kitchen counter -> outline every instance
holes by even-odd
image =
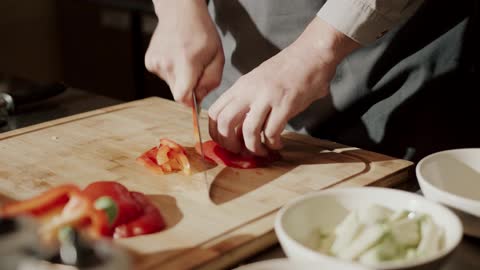
[[[106,97],[94,94],[81,90],[70,88],[63,93],[57,96],[44,101],[31,104],[19,107],[17,111],[13,114],[8,116],[0,115],[0,133],[52,120],[63,117],[96,109],[121,103],[121,101]]]
[[[0,132],[3,132],[63,117],[120,103],[121,101],[97,95],[84,91],[76,89],[68,89],[63,93],[53,98],[40,102],[26,106],[21,107],[15,114],[7,117],[2,116],[0,119],[5,119],[4,123],[0,128]],[[480,269],[480,239],[469,237],[466,236],[447,264],[447,265],[440,270],[457,270],[455,269],[469,270]],[[268,259],[280,258],[285,256],[278,244],[265,251],[247,260],[243,264],[250,263]]]

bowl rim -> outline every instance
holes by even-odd
[[[292,260],[286,257],[281,258],[275,258],[264,260],[254,262],[243,265],[231,270],[259,270],[266,266],[277,267],[276,269],[291,269],[298,266],[303,267],[300,269],[316,269],[320,266],[323,266],[315,262],[301,262]],[[364,266],[343,261],[339,262],[335,261],[329,261],[327,266],[341,267],[346,270],[372,270]]]
[[[383,263],[379,265],[380,269],[387,270],[392,270],[407,267],[415,267],[436,261],[451,253],[461,242],[463,235],[463,226],[456,214],[445,206],[439,203],[429,200],[421,195],[406,191],[389,188],[379,187],[346,187],[344,188],[336,188],[311,192],[293,200],[283,206],[277,213],[274,224],[274,230],[280,242],[281,237],[285,239],[296,248],[307,254],[329,260],[333,260],[350,262],[369,267],[373,267],[370,265],[364,265],[356,261],[351,261],[345,260],[319,252],[312,250],[291,237],[284,229],[282,221],[286,213],[295,206],[316,197],[328,195],[334,195],[340,193],[356,193],[361,192],[365,193],[380,192],[394,193],[403,196],[408,196],[412,198],[431,205],[440,209],[450,216],[453,223],[451,227],[457,227],[459,233],[454,237],[452,245],[444,248],[444,249],[433,256],[426,257],[411,261],[393,262]]]
[[[480,151],[480,148],[459,148],[455,149],[452,149],[436,152],[426,156],[420,160],[417,164],[415,169],[415,173],[421,189],[424,194],[425,192],[423,187],[422,189],[422,185],[424,185],[431,189],[436,191],[442,196],[447,198],[449,202],[441,202],[447,204],[452,207],[459,207],[459,210],[461,210],[478,217],[478,215],[460,206],[458,202],[461,204],[473,205],[480,206],[480,200],[476,200],[469,198],[450,192],[435,185],[426,178],[421,172],[421,170],[425,163],[438,156],[443,155],[447,153],[458,152],[467,152],[473,150]]]

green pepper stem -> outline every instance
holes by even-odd
[[[110,197],[108,196],[103,196],[95,200],[94,205],[95,209],[104,211],[106,214],[108,219],[109,225],[112,225],[116,219],[118,214],[118,207],[114,200]]]

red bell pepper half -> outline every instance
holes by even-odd
[[[61,228],[69,226],[85,231],[93,237],[110,237],[121,238],[157,232],[165,228],[165,222],[159,210],[149,200],[143,193],[131,192],[121,184],[110,181],[100,181],[92,183],[82,190],[73,185],[65,185],[54,188],[38,196],[28,200],[11,203],[0,207],[0,217],[10,217],[19,215],[30,214],[43,220],[40,232],[45,239],[53,239]]]
[[[280,159],[281,155],[277,152],[271,152],[265,157],[255,156],[249,153],[242,153],[236,154],[229,151],[224,148],[217,143],[211,140],[203,143],[203,149],[205,158],[215,163],[220,165],[224,165],[230,167],[246,169],[262,167],[267,165],[270,163]],[[197,153],[201,154],[199,145],[197,144],[195,147]]]

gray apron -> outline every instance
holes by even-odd
[[[432,152],[451,148],[480,146],[480,129],[478,123],[479,109],[477,96],[480,89],[476,78],[478,74],[478,44],[474,43],[474,35],[478,35],[478,5],[476,0],[451,1],[441,0],[427,0],[421,9],[408,21],[390,32],[377,42],[354,52],[341,63],[331,84],[331,95],[317,101],[289,122],[288,129],[339,142],[415,161]],[[226,60],[223,79],[219,88],[205,99],[203,106],[208,107],[242,75],[248,72],[293,42],[302,32],[325,2],[317,0],[213,0],[209,7],[220,33],[224,48]]]

